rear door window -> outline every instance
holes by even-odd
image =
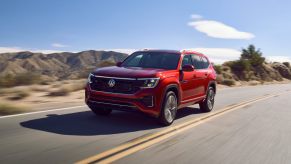
[[[198,55],[193,54],[191,55],[193,63],[195,69],[203,69],[203,64],[200,56]]]

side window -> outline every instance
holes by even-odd
[[[198,55],[192,54],[194,55],[191,55],[193,63],[195,69],[202,69],[203,67],[201,59],[202,58]]]
[[[185,55],[183,58],[182,63],[182,67],[185,65],[190,64],[188,65],[193,65],[191,60],[191,56],[189,55]]]
[[[207,59],[205,57],[201,57],[203,64],[203,69],[205,69],[209,67],[209,63]]]

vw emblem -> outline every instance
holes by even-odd
[[[110,79],[108,82],[108,86],[112,88],[113,87],[115,86],[115,80],[114,79]]]

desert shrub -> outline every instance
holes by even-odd
[[[5,115],[14,114],[23,113],[27,111],[27,107],[22,106],[18,106],[6,103],[0,103],[0,115]]]
[[[29,96],[30,95],[28,91],[20,90],[16,92],[11,96],[7,98],[10,100],[20,100],[25,98]]]
[[[228,62],[229,66],[234,72],[238,72],[249,71],[251,70],[251,65],[249,61],[247,60],[235,60],[237,61]]]
[[[218,84],[222,84],[223,80],[224,80],[223,75],[217,75],[216,80],[216,81]]]
[[[226,72],[230,71],[230,68],[227,66],[223,66],[222,69],[222,71]]]
[[[231,86],[235,85],[235,81],[231,79],[224,79],[222,82],[223,85]]]
[[[48,93],[48,96],[56,97],[57,96],[65,96],[69,95],[70,91],[68,89],[64,88],[59,88],[61,89],[54,90]]]
[[[50,85],[52,83],[49,81],[43,80],[39,82],[39,84],[44,85]]]
[[[66,85],[60,88],[56,89],[53,90],[49,92],[48,96],[65,96],[69,95],[70,92],[74,92],[76,91],[83,90],[85,87],[85,82],[82,81],[82,82],[77,83],[69,85]]]
[[[11,87],[15,86],[28,85],[39,83],[41,79],[41,76],[39,74],[29,73],[24,73],[15,75],[8,74],[4,76],[0,77],[0,88]]]
[[[214,68],[217,74],[221,74],[222,72],[222,66],[220,65],[214,65]]]
[[[228,79],[232,79],[233,78],[231,73],[225,72],[222,73],[223,78]]]
[[[288,62],[283,62],[283,63],[286,67],[291,68],[290,65],[290,63]]]
[[[249,82],[249,85],[253,86],[261,84],[261,82],[259,81],[253,80]]]

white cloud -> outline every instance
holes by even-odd
[[[58,43],[54,43],[50,45],[53,47],[60,48],[68,47],[70,46]]]
[[[192,14],[191,17],[193,19],[198,19],[196,20],[201,19],[204,18],[200,15],[196,14]]]
[[[26,51],[18,47],[0,47],[0,53],[6,53],[17,52]]]
[[[285,56],[268,56],[266,57],[267,61],[272,62],[282,62],[280,63],[285,62],[290,62],[291,64],[291,57]]]
[[[19,52],[28,51],[33,52],[37,52],[46,54],[55,53],[61,52],[63,51],[53,50],[48,50],[32,49],[26,49],[18,47],[0,47],[0,53],[8,53]]]
[[[199,15],[194,15],[190,16],[194,19],[196,19],[188,23],[188,25],[194,28],[198,31],[203,33],[210,37],[224,39],[251,39],[255,37],[255,35],[251,33],[247,32],[240,31],[235,28],[225,24],[224,23],[212,20],[197,20],[197,18],[202,18],[201,16],[199,17]]]
[[[192,48],[188,49],[191,50],[199,52],[204,54],[208,57],[210,61],[215,63],[216,64],[221,64],[225,62],[226,61],[236,60],[240,58],[241,52],[239,50],[227,48]]]

